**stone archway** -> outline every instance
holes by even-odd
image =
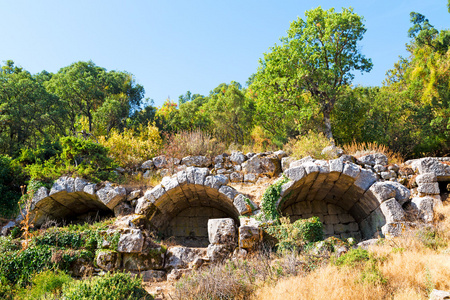
[[[152,225],[158,232],[167,237],[174,237],[178,243],[188,246],[208,246],[208,220],[218,218],[233,218],[238,225],[240,216],[251,212],[257,207],[233,188],[228,186],[228,178],[223,175],[210,175],[207,168],[188,167],[185,171],[181,171],[171,177],[165,177],[159,185],[148,191],[138,202],[135,213],[146,216]]]
[[[359,240],[371,238],[377,235],[382,235],[390,231],[389,226],[393,227],[397,223],[405,221],[405,215],[401,205],[409,199],[410,193],[407,188],[396,182],[377,182],[377,175],[369,170],[364,169],[350,161],[345,161],[343,157],[335,160],[325,161],[321,160],[306,162],[298,166],[288,169],[283,173],[291,180],[282,186],[281,196],[277,204],[277,208],[282,214],[290,217],[293,221],[300,218],[307,218],[313,216],[318,216],[324,224],[324,232],[326,236],[336,236],[342,238],[354,237]]]

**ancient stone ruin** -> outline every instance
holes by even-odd
[[[110,245],[104,244],[105,251],[97,254],[97,265],[104,270],[124,269],[143,273],[152,280],[177,279],[184,271],[208,261],[219,261],[231,254],[239,255],[253,250],[262,240],[261,224],[271,222],[260,208],[267,204],[239,190],[235,184],[249,186],[272,180],[286,178],[277,201],[270,204],[283,216],[289,217],[291,221],[317,216],[323,222],[325,237],[333,236],[345,239],[351,237],[359,241],[380,237],[396,236],[418,223],[431,223],[434,218],[434,208],[443,203],[441,198],[447,196],[450,179],[450,166],[446,158],[425,158],[409,161],[401,166],[388,163],[387,157],[379,153],[367,155],[359,158],[343,155],[331,160],[316,160],[310,157],[294,160],[282,151],[244,154],[240,152],[220,155],[212,159],[202,156],[187,157],[180,160],[160,156],[144,163],[140,169],[146,177],[155,174],[165,175],[160,184],[146,191],[130,190],[110,183],[94,184],[80,178],[62,177],[55,182],[50,190],[42,187],[34,195],[30,215],[37,228],[50,220],[71,222],[101,215],[116,215],[117,221],[105,235],[121,233],[117,249],[109,249]],[[177,245],[166,249],[154,243],[153,238],[155,234],[165,238],[171,238]],[[15,220],[2,229],[3,235],[20,220]],[[411,190],[402,185],[409,180],[417,185]]]

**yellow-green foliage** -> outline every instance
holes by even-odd
[[[293,139],[290,139],[286,145],[284,146],[284,150],[289,153],[296,159],[300,159],[307,156],[310,156],[317,159],[330,159],[326,154],[322,154],[322,150],[326,147],[332,145],[330,141],[325,136],[323,133],[317,133],[310,131],[305,135],[299,136]]]
[[[99,139],[99,142],[110,149],[110,154],[121,166],[128,167],[132,167],[144,161],[152,158],[157,154],[160,149],[162,144],[162,140],[158,129],[154,123],[148,123],[147,126],[141,126],[138,131],[138,132],[132,129],[125,129],[121,133],[114,129],[110,133],[108,137],[102,135]]]

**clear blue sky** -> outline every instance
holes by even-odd
[[[194,93],[207,94],[222,82],[239,81],[243,86],[250,75],[257,70],[259,58],[285,35],[290,23],[299,16],[303,18],[306,10],[320,6],[326,9],[334,6],[338,11],[342,7],[353,7],[356,13],[364,16],[367,31],[361,44],[361,52],[373,60],[374,68],[370,73],[355,78],[353,84],[370,85],[381,85],[386,72],[398,59],[399,55],[406,55],[404,44],[408,42],[407,31],[410,26],[408,13],[415,11],[424,14],[437,29],[449,28],[450,16],[446,10],[446,0],[404,0],[304,1],[300,0],[278,1],[250,0],[208,1],[187,0],[173,1],[130,0],[50,1],[0,0],[0,62],[10,59],[32,73],[43,71],[56,72],[61,68],[80,60],[93,60],[96,64],[109,70],[127,71],[135,75],[138,83],[144,86],[147,97],[154,99],[156,105],[160,106],[169,95],[173,101],[189,90]]]

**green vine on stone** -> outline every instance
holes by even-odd
[[[267,220],[277,220],[280,216],[277,207],[277,202],[280,197],[282,185],[288,182],[290,178],[283,176],[283,178],[275,183],[269,186],[264,193],[262,197],[261,205],[264,216]]]

